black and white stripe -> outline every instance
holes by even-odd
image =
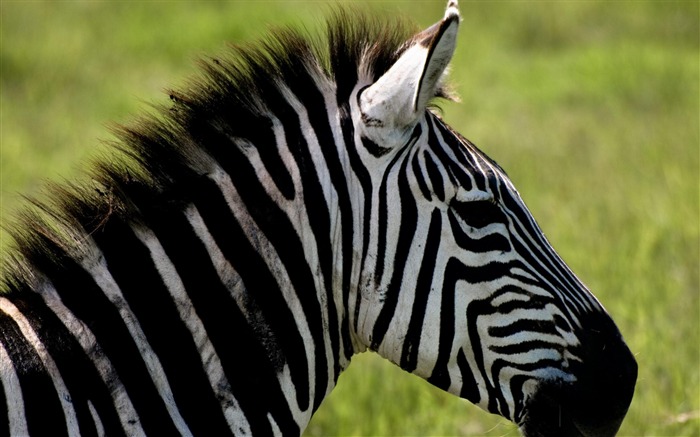
[[[52,188],[56,198],[26,212],[14,231],[19,244],[0,296],[0,404],[0,433],[14,435],[299,435],[354,354],[369,348],[436,385],[520,424],[525,435],[614,435],[630,402],[637,366],[605,310],[551,248],[502,169],[425,107],[432,97],[445,95],[440,79],[454,49],[459,19],[455,1],[450,1],[443,20],[417,36],[381,31],[382,24],[341,12],[329,27],[328,47],[318,47],[292,30],[257,48],[233,49],[229,59],[210,58],[198,86],[171,94],[173,104],[159,119],[147,118],[120,131],[127,164],[102,163],[92,172],[96,185]]]

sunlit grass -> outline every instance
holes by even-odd
[[[442,104],[447,120],[504,166],[556,249],[590,287],[614,316],[641,366],[636,395],[620,435],[700,435],[700,364],[699,149],[699,92],[698,2],[517,2],[462,2],[464,21],[451,75],[463,102]],[[314,29],[325,8],[318,2],[1,2],[1,11],[0,218],[4,222],[20,202],[17,192],[36,193],[43,178],[75,177],[84,158],[99,148],[97,138],[110,139],[104,125],[111,121],[126,121],[149,102],[165,101],[163,91],[194,71],[194,61],[199,55],[223,50],[225,41],[250,41],[264,34],[271,25],[298,24]],[[358,356],[311,423],[307,435],[518,435],[513,426],[445,393],[370,354]],[[391,2],[370,2],[375,11],[402,12],[425,26],[442,16],[443,2]],[[369,6],[359,1],[349,3],[358,10]]]

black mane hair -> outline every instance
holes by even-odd
[[[90,256],[91,247],[83,241],[113,226],[147,223],[148,210],[179,211],[194,195],[209,161],[227,153],[223,146],[235,147],[235,139],[246,139],[257,146],[274,147],[274,143],[265,145],[264,138],[270,138],[270,120],[261,114],[269,100],[280,97],[280,83],[300,96],[314,88],[320,77],[335,83],[337,102],[346,102],[362,70],[376,79],[390,67],[404,49],[403,44],[415,29],[396,19],[391,24],[358,13],[341,10],[334,13],[328,23],[326,37],[311,37],[291,29],[279,30],[255,44],[231,47],[223,55],[202,59],[200,74],[181,89],[169,92],[170,105],[158,107],[154,114],[142,116],[132,123],[114,128],[117,140],[109,144],[113,156],[97,160],[90,168],[86,182],[49,184],[41,200],[30,199],[30,204],[21,209],[7,229],[15,241],[4,255],[0,293],[18,292],[35,286],[42,281],[37,272],[53,270],[68,262]]]

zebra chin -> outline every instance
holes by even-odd
[[[520,424],[520,430],[525,437],[549,437],[554,436],[569,437],[604,437],[616,435],[627,412],[633,396],[637,377],[637,362],[611,319],[604,314],[588,316],[582,323],[585,328],[580,334],[584,355],[584,361],[575,367],[576,382],[570,383],[547,381],[540,383],[534,395],[528,401],[525,414]]]

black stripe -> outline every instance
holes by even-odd
[[[388,199],[389,192],[388,183],[388,179],[398,161],[403,157],[400,173],[404,180],[407,176],[406,174],[407,162],[415,160],[415,153],[411,150],[411,146],[417,141],[421,134],[421,128],[419,123],[414,129],[411,136],[408,141],[403,147],[402,153],[397,153],[392,159],[384,171],[379,191],[378,208],[378,236],[375,277],[375,284],[381,284],[383,280],[386,260],[386,247],[388,220],[388,211],[390,208],[395,209],[394,199]],[[407,195],[405,191],[401,204],[410,203],[415,206],[415,198],[410,190],[408,182],[404,185],[408,193]]]
[[[505,252],[510,251],[511,246],[507,238],[496,232],[485,235],[478,238],[473,238],[463,230],[462,226],[457,220],[455,210],[449,210],[448,217],[451,231],[457,245],[463,250],[475,253],[482,253],[492,251],[498,251]]]
[[[273,246],[286,269],[304,312],[315,347],[315,397],[312,402],[314,411],[320,404],[328,388],[329,372],[324,337],[325,331],[318,295],[324,290],[316,290],[314,278],[316,273],[307,263],[304,254],[306,249],[288,217],[266,194],[249,165],[240,157],[237,161],[219,160],[231,178],[252,217]],[[313,211],[309,215],[313,232],[318,232],[317,239],[327,244],[319,258],[332,259],[329,242],[330,224],[329,214],[308,147],[302,132],[297,112],[288,102],[276,84],[266,81],[260,90],[268,109],[283,125],[284,139],[298,166],[304,189],[305,207],[311,206]],[[279,60],[281,73],[297,96],[307,94],[317,89],[302,58],[290,57]],[[300,397],[300,408],[304,411],[309,401]],[[314,103],[326,108],[322,101]],[[326,268],[327,273],[332,269]]]
[[[460,265],[463,271],[462,278],[471,284],[475,284],[483,282],[492,282],[505,276],[509,272],[511,268],[518,264],[516,261],[503,262],[496,260],[483,265],[477,266]]]
[[[362,226],[363,233],[362,238],[361,258],[359,277],[362,278],[366,267],[367,256],[369,245],[369,235],[372,204],[372,184],[371,177],[368,170],[364,165],[356,149],[357,145],[354,138],[354,127],[351,116],[351,109],[349,103],[349,96],[345,96],[344,92],[350,91],[339,86],[337,91],[336,100],[339,106],[340,118],[340,126],[346,148],[345,150],[353,173],[358,179],[360,186],[355,188],[361,189],[362,193],[355,193],[355,197],[362,195],[363,203],[360,215],[363,221]],[[361,305],[361,293],[356,292],[353,319],[353,331],[358,333],[359,313]],[[345,301],[345,307],[349,309],[349,295]],[[354,258],[354,246],[349,256]],[[352,263],[348,262],[350,269]]]
[[[473,145],[463,138],[440,120],[434,116],[430,117],[431,125],[435,128],[428,131],[432,134],[429,139],[429,144],[441,144],[441,147],[434,147],[433,150],[446,167],[452,167],[451,163],[452,159],[441,153],[441,148],[450,148],[461,166],[456,168],[453,172],[462,187],[469,190],[473,188],[471,180],[463,171],[473,169],[469,172],[474,180],[477,189],[484,190],[486,185],[483,174],[478,170],[476,157],[472,155],[473,151],[470,148],[476,149]],[[437,129],[440,133],[443,141],[439,141],[433,129]]]
[[[284,433],[300,433],[291,417],[276,377],[282,365],[287,364],[299,398],[308,400],[308,367],[303,342],[295,324],[294,317],[285,301],[273,275],[236,220],[219,189],[212,180],[201,179],[194,188],[201,194],[195,204],[206,226],[224,256],[239,274],[242,280],[248,307],[259,309],[258,314],[250,315],[265,322],[262,326],[250,326],[245,316],[230,297],[230,293],[214,278],[209,259],[195,244],[191,244],[192,256],[185,252],[178,256],[184,266],[197,260],[197,270],[191,269],[182,279],[188,283],[188,292],[201,280],[207,280],[205,284],[211,291],[205,295],[192,292],[191,297],[224,366],[235,396],[250,423],[253,434],[268,434],[272,432],[266,416],[268,408]],[[275,342],[272,348],[265,349],[266,345],[260,340],[269,339],[269,335],[274,336]],[[204,271],[200,278],[199,269]]]
[[[321,309],[317,294],[324,291],[316,289],[315,276],[306,260],[304,243],[294,228],[290,219],[273,200],[268,197],[260,183],[250,183],[256,175],[245,175],[245,165],[238,163],[238,165],[225,166],[238,190],[241,197],[252,217],[275,249],[288,274],[301,305],[313,340],[315,351],[315,397],[312,402],[314,410],[319,406],[327,390],[329,374],[324,338],[326,330],[323,325]],[[285,140],[299,167],[304,188],[305,208],[311,207],[313,211],[308,213],[312,230],[323,245],[323,253],[319,254],[319,259],[333,260],[328,239],[330,234],[328,209],[320,187],[308,146],[302,134],[298,117],[291,106],[280,100],[275,104],[269,105],[284,127]],[[299,403],[302,410],[306,409],[309,401],[305,400]],[[322,228],[320,238],[315,226]],[[320,217],[312,217],[316,213]]]
[[[330,113],[319,112],[312,104],[313,110],[309,110],[310,120],[315,131],[327,166],[327,172],[336,191],[340,220],[334,224],[342,227],[342,284],[343,308],[347,309],[350,291],[350,286],[353,261],[353,241],[354,225],[353,208],[351,203],[347,177],[340,158],[339,149],[335,142],[333,131],[329,123]],[[343,347],[346,359],[350,359],[353,353],[353,349],[347,314],[343,314],[340,326]],[[334,346],[334,382],[340,374],[339,361],[336,350],[337,346]],[[325,263],[331,274],[331,283],[327,285],[327,290],[332,290],[332,272],[334,268],[333,259],[320,260]],[[331,327],[336,326],[338,316],[335,312],[335,306],[332,306],[329,316],[329,323]],[[331,293],[328,297],[328,302],[334,301]],[[331,332],[331,342],[336,341]],[[328,235],[329,244],[332,236]]]
[[[374,282],[377,286],[381,284],[383,279],[386,261],[386,248],[388,221],[388,212],[389,206],[387,200],[387,180],[394,165],[400,155],[397,154],[386,169],[380,184],[378,203],[377,220],[377,234],[376,265],[374,275]],[[370,227],[365,230],[368,234],[372,231]],[[367,215],[371,215],[371,211],[367,211]],[[396,204],[391,206],[396,209]]]
[[[441,202],[445,202],[445,197],[444,182],[439,170],[437,166],[433,160],[431,155],[428,151],[424,151],[423,155],[426,167],[426,169],[433,191]]]
[[[184,215],[178,211],[146,211],[164,248],[180,277],[212,344],[216,350],[233,391],[243,411],[256,418],[252,427],[253,431],[265,432],[269,429],[265,416],[267,411],[271,412],[282,429],[291,432],[298,429],[291,416],[276,378],[276,373],[280,370],[284,360],[276,334],[271,330],[260,309],[255,296],[246,297],[248,318],[244,316],[231,296],[231,292],[222,284],[203,243],[198,239]],[[218,189],[207,180],[194,184],[200,194],[201,202],[215,205],[222,200],[217,198]],[[241,375],[246,375],[255,373],[266,378],[252,386],[242,381]],[[235,220],[223,206],[223,214],[217,219],[209,215],[212,221],[217,220],[218,226],[226,227],[226,220]],[[212,398],[213,405],[202,404],[199,409],[211,408],[218,412],[221,408],[217,401]],[[250,394],[263,390],[266,394],[263,404]],[[234,350],[246,350],[246,360],[242,360]],[[203,427],[207,426],[206,415],[202,415]],[[231,339],[231,333],[235,333],[235,346]],[[252,410],[259,410],[258,415]],[[194,370],[202,372],[202,368]]]
[[[507,314],[515,311],[522,310],[543,311],[547,306],[556,302],[549,296],[536,295],[520,289],[515,285],[506,285],[494,291],[483,301],[489,301],[492,309],[482,314]],[[514,293],[528,297],[528,300],[512,299],[506,300],[495,306],[493,302],[503,295]]]
[[[207,144],[211,152],[227,173],[236,187],[249,213],[260,229],[277,251],[276,253],[288,272],[294,289],[301,303],[316,345],[321,344],[320,353],[316,353],[317,384],[325,380],[324,374],[328,372],[322,346],[323,341],[318,338],[323,332],[319,306],[315,293],[308,292],[315,289],[313,277],[305,260],[303,247],[289,219],[276,203],[269,198],[250,163],[238,148],[232,146],[227,138],[207,124],[203,123],[189,127],[201,141]],[[275,332],[284,337],[294,336],[286,341],[281,341],[284,356],[289,360],[292,377],[297,388],[297,400],[301,409],[306,409],[310,402],[309,396],[307,366],[303,343],[295,327],[294,318],[288,311],[284,311],[284,318],[265,317],[271,323],[278,320]],[[268,272],[268,283],[258,286],[258,278],[250,278],[246,281],[247,286],[257,288],[261,296],[266,296],[265,301],[278,301],[278,307],[286,310],[287,305],[272,275]],[[230,259],[237,261],[232,263],[242,276],[246,273],[246,260],[239,257],[241,251],[237,248],[242,244],[249,247],[248,238],[244,231],[235,225],[236,230],[223,232],[216,240],[221,246],[228,238],[226,233],[240,231],[242,239],[237,246],[231,247],[226,255]],[[265,272],[269,271],[257,251],[253,250],[256,262],[263,263],[257,268]],[[206,202],[197,200],[196,205],[201,213],[207,209]],[[223,217],[227,217],[231,227],[236,220],[229,211]],[[220,224],[221,219],[216,219],[214,223],[206,222],[210,229]],[[272,312],[281,312],[281,309],[276,309]]]
[[[491,379],[494,383],[497,395],[493,398],[496,402],[493,403],[494,410],[491,410],[492,406],[491,402],[489,402],[489,411],[493,413],[498,414],[506,418],[510,418],[510,411],[509,404],[506,400],[503,391],[504,388],[501,384],[501,379],[500,374],[502,369],[509,367],[511,363],[498,358],[491,365]]]
[[[11,317],[0,311],[0,340],[8,354],[14,366],[23,397],[24,407],[29,433],[33,435],[59,436],[67,434],[66,420],[56,390],[52,381],[35,349],[24,337],[17,324]]]
[[[490,345],[489,350],[502,355],[513,355],[526,354],[535,350],[562,350],[565,346],[549,341],[538,339],[533,339],[507,345]]]
[[[313,83],[301,92],[297,91],[297,95],[307,108],[309,119],[315,133],[327,167],[326,171],[336,192],[340,217],[340,221],[334,224],[342,227],[342,251],[343,259],[342,284],[344,309],[349,307],[347,302],[349,295],[352,267],[353,253],[353,214],[347,179],[339,154],[339,146],[336,142],[331,125],[332,116],[335,111],[331,108],[327,108],[323,95]],[[338,324],[338,316],[334,305],[329,304],[335,300],[332,292],[334,263],[331,242],[330,227],[327,235],[317,234],[317,242],[328,246],[324,252],[319,246],[319,253],[327,253],[323,257],[319,257],[324,269],[326,279],[327,301],[329,305],[329,312],[330,338],[334,356],[334,380],[336,382],[341,370],[339,363],[339,346],[335,328]],[[352,341],[349,334],[348,317],[344,315],[340,329],[345,358],[350,359],[352,352]],[[316,216],[312,205],[307,198],[306,203],[311,215]]]
[[[429,140],[432,152],[448,175],[452,184],[460,187],[468,191],[472,189],[472,180],[467,173],[468,169],[474,169],[473,163],[474,161],[467,159],[468,151],[466,146],[456,141],[452,132],[445,132],[439,120],[432,117],[429,122],[432,128]],[[434,129],[440,129],[441,136],[444,140],[440,141]],[[447,153],[446,149],[450,149],[457,160],[457,162]]]
[[[570,323],[564,318],[558,314],[554,314],[554,321],[558,329],[564,332],[568,333],[572,333],[574,331],[573,330]]]
[[[301,124],[297,114],[289,116],[283,122],[288,141],[293,135],[297,139],[290,144],[290,149],[299,168],[304,194],[304,206],[316,244],[316,250],[323,280],[323,289],[317,292],[325,293],[325,297],[328,320],[328,327],[325,331],[329,337],[331,350],[326,352],[323,344],[317,346],[316,353],[321,354],[324,362],[327,354],[331,352],[334,365],[332,379],[336,380],[340,372],[339,359],[339,345],[338,318],[334,304],[333,283],[334,257],[331,242],[331,222],[329,206],[326,202],[319,176],[319,170],[315,167],[308,144],[304,140],[300,127]],[[295,81],[294,91],[307,109],[309,121],[316,135],[321,149],[335,149],[332,132],[328,124],[328,113],[323,96],[312,81]],[[327,363],[316,379],[316,387],[313,411],[317,409],[324,398],[327,388]],[[317,371],[321,370],[318,364]]]
[[[200,356],[191,334],[181,319],[173,299],[158,272],[147,247],[140,242],[129,227],[116,223],[111,229],[109,241],[100,241],[110,272],[120,288],[155,354],[163,368],[179,411],[193,434],[210,433],[221,435],[228,432],[228,428],[218,403],[209,386],[209,382],[203,370]],[[148,217],[155,219],[154,223],[165,227],[173,225],[168,222],[175,211],[165,211],[163,217]],[[177,242],[179,238],[184,238],[187,229],[180,227],[163,239]],[[142,213],[148,209],[145,204]]]
[[[502,338],[508,337],[521,332],[531,332],[541,334],[546,334],[556,336],[560,336],[554,321],[545,320],[521,319],[504,326],[490,326],[487,331],[489,336],[493,337]]]
[[[498,358],[493,362],[491,370],[493,381],[499,381],[499,376],[502,371],[507,368],[514,369],[521,372],[533,372],[548,368],[561,370],[561,362],[557,360],[547,358],[535,361],[536,362],[519,363],[511,362],[505,359]],[[500,402],[506,404],[504,397]]]
[[[392,151],[394,149],[380,146],[376,143],[367,137],[363,136],[361,138],[361,142],[364,147],[370,154],[376,158],[382,157]]]
[[[400,168],[398,178],[398,184],[401,210],[400,225],[395,257],[393,261],[394,268],[390,283],[378,317],[373,330],[371,341],[371,349],[376,350],[383,340],[395,312],[403,282],[403,278],[406,262],[410,254],[411,245],[416,231],[418,214],[414,196],[407,178],[406,171],[409,159],[404,159]],[[384,208],[388,208],[385,194],[384,199]],[[380,236],[386,233],[386,228],[383,232],[380,226]],[[384,182],[382,192],[386,192],[386,184]]]
[[[80,320],[86,324],[95,337],[101,349],[110,361],[126,391],[140,419],[141,424],[145,432],[163,435],[178,433],[152,381],[139,350],[124,323],[119,312],[87,272],[71,258],[63,256],[59,264],[43,258],[35,259],[36,267],[45,274],[54,286],[65,306]],[[119,245],[123,244],[118,240],[109,241],[113,236],[111,229],[116,226],[117,218],[113,217],[101,230],[93,234],[94,240]],[[52,253],[62,253],[61,249],[54,246]],[[121,247],[127,254],[131,248]]]
[[[523,261],[530,265],[525,270],[534,276],[540,278],[540,280],[537,285],[541,288],[549,292],[550,296],[556,303],[556,307],[560,309],[565,315],[568,320],[574,319],[573,313],[581,314],[581,310],[578,306],[575,301],[569,300],[570,304],[565,301],[565,295],[568,295],[568,289],[562,286],[560,279],[544,269],[543,267],[551,267],[543,264],[541,260],[530,255],[528,248],[524,246],[521,242],[514,238],[512,240],[513,248],[523,260]]]
[[[488,373],[484,361],[480,335],[477,325],[479,317],[497,314],[505,314],[520,309],[542,310],[552,302],[551,298],[538,296],[534,299],[526,301],[514,300],[496,306],[492,304],[493,299],[510,292],[519,292],[508,287],[503,287],[484,300],[476,300],[469,303],[467,310],[467,318],[469,334],[471,340],[474,357],[489,395],[488,410],[493,413],[509,417],[510,411],[504,395],[497,384],[493,385],[490,381],[499,381],[501,368],[512,367],[523,370],[532,370],[538,367],[530,365],[511,364],[498,358],[499,365],[493,364]],[[517,353],[518,345],[512,348],[506,347],[500,351],[506,353],[512,352]],[[499,333],[499,328],[495,327],[495,333]],[[525,349],[520,352],[526,352],[529,348]],[[463,269],[459,269],[462,275]],[[542,360],[545,362],[550,360]]]
[[[448,371],[448,365],[454,340],[455,330],[455,286],[457,278],[455,274],[455,265],[457,263],[452,257],[448,262],[444,273],[443,286],[441,293],[440,324],[439,322],[440,331],[439,338],[438,355],[432,375],[428,378],[428,382],[444,390],[450,389],[451,380]]]
[[[276,143],[272,122],[265,118],[264,121],[250,125],[245,129],[246,137],[255,145],[261,160],[268,173],[277,187],[286,199],[291,200],[295,198],[295,190],[291,174],[283,162],[279,152],[279,148],[275,147]],[[236,120],[237,129],[244,122],[241,120]]]
[[[545,253],[552,250],[550,245],[540,237],[541,231],[537,228],[533,228],[527,219],[523,222],[519,213],[526,214],[521,208],[518,202],[505,192],[500,195],[505,205],[511,228],[511,233],[518,235],[525,241],[531,241],[532,235],[540,239],[540,246],[543,250],[533,247],[526,247],[518,238],[510,238],[513,248],[530,267],[524,269],[534,276],[544,280],[539,282],[539,286],[550,288],[544,281],[558,288],[549,290],[552,296],[557,302],[557,306],[569,319],[573,319],[573,313],[580,314],[584,312],[581,305],[572,295],[571,290],[578,290],[581,286],[573,285],[568,281],[574,281],[570,272],[564,271],[550,263],[551,258]],[[568,295],[570,304],[564,303],[564,295]],[[532,250],[534,255],[529,254]],[[524,222],[529,224],[524,226]]]
[[[412,162],[412,169],[420,190],[422,194],[427,201],[432,201],[432,196],[428,187],[423,173],[420,167],[419,161],[419,156],[417,153]]]
[[[457,357],[457,362],[462,379],[462,387],[460,391],[460,398],[466,399],[475,404],[479,402],[481,398],[478,388],[478,384],[465,356],[464,349],[460,347]]]
[[[560,257],[554,251],[532,216],[508,189],[499,187],[499,191],[502,201],[506,206],[515,233],[521,235],[523,240],[536,242],[540,248],[533,248],[538,257],[536,262],[531,262],[531,266],[544,276],[553,284],[559,284],[560,290],[570,298],[571,305],[561,305],[568,311],[574,310],[578,315],[589,311],[584,308],[585,304],[590,302],[583,288]],[[526,251],[518,250],[519,254],[525,258],[532,259]],[[552,273],[545,272],[541,267],[547,267]]]
[[[481,379],[487,391],[488,403],[487,410],[498,415],[498,399],[500,394],[496,387],[492,384],[488,374],[484,360],[484,354],[482,348],[481,336],[477,324],[479,316],[489,313],[494,309],[488,301],[478,300],[473,300],[468,304],[466,312],[466,317],[470,342],[475,362],[481,375]],[[450,282],[461,279],[455,270]],[[460,263],[456,263],[450,271],[459,268]]]
[[[75,409],[81,435],[89,436],[98,434],[93,419],[86,403],[91,402],[99,415],[105,431],[112,435],[125,435],[111,396],[93,363],[85,353],[81,346],[56,315],[36,293],[28,292],[12,300],[16,307],[23,313],[44,346],[53,359],[70,394],[71,403]]]
[[[409,372],[413,372],[416,368],[419,349],[421,341],[421,334],[428,301],[435,273],[435,269],[440,242],[442,227],[441,213],[439,209],[434,209],[432,214],[429,228],[427,236],[421,266],[418,275],[413,306],[410,320],[403,346],[400,367]]]
[[[511,420],[515,423],[520,423],[525,413],[526,391],[522,388],[526,381],[533,380],[532,376],[526,375],[514,375],[510,381],[509,388],[513,398],[514,411]]]

